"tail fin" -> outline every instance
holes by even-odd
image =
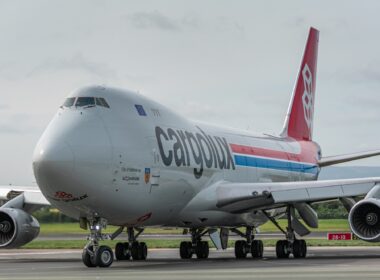
[[[316,83],[317,59],[318,49],[319,31],[311,27],[309,33],[303,57],[291,100],[289,106],[283,129],[282,136],[294,138],[298,140],[304,140],[308,141],[312,140],[314,104],[314,100]]]

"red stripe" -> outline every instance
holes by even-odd
[[[278,151],[260,148],[247,146],[232,144],[231,143],[231,148],[233,152],[238,153],[250,155],[260,156],[267,157],[282,159],[287,160],[289,159],[286,153],[282,151]]]
[[[248,155],[258,156],[278,159],[295,161],[302,162],[312,163],[316,163],[314,154],[310,148],[306,149],[306,153],[301,151],[301,154],[289,153],[282,151],[271,150],[263,148],[253,147],[242,145],[234,144],[230,144],[232,152],[237,153]],[[305,145],[300,144],[303,149]]]

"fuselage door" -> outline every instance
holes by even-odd
[[[159,187],[160,181],[160,156],[158,150],[157,142],[155,137],[147,137],[148,147],[150,156],[150,160],[149,167],[146,167],[145,170],[144,179],[145,183],[149,183],[150,185],[150,194],[155,188]]]

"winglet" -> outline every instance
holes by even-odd
[[[282,134],[283,137],[291,137],[300,140],[304,140],[308,141],[312,140],[314,105],[314,100],[316,84],[317,60],[319,35],[319,31],[311,26],[305,49],[300,68],[286,117]]]

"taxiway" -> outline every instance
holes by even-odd
[[[266,248],[264,259],[256,260],[248,258],[244,260],[236,260],[233,255],[233,250],[221,251],[211,250],[209,260],[180,260],[177,249],[150,249],[147,261],[130,261],[116,262],[109,268],[98,268],[90,269],[83,266],[81,259],[81,250],[0,250],[0,279],[85,279],[179,279],[183,280],[190,279],[312,279],[378,279],[380,275],[380,247],[310,247],[308,257],[304,259],[294,259],[280,260],[275,258],[274,248]]]

